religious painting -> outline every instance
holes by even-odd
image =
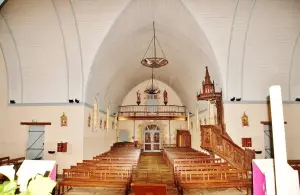
[[[249,126],[248,116],[247,116],[245,112],[244,112],[243,116],[241,118],[242,123],[242,127],[245,127]]]
[[[99,127],[101,130],[102,126],[102,117],[100,120],[100,125]]]
[[[92,126],[91,125],[91,116],[89,112],[88,123],[88,127]]]
[[[61,127],[67,127],[67,117],[63,111],[63,115],[60,117],[61,121]]]
[[[242,138],[242,147],[252,147],[252,139],[250,138]]]

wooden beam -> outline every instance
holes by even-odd
[[[19,124],[23,125],[38,126],[42,126],[51,125],[51,122],[22,122]]]

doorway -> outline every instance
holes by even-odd
[[[147,152],[159,152],[161,147],[160,134],[160,130],[159,130],[157,125],[150,125],[148,126],[147,126],[144,132],[144,151]]]
[[[26,159],[33,160],[43,160],[44,154],[44,142],[45,126],[29,126],[29,137],[27,145]]]
[[[119,133],[119,142],[128,142],[129,140],[129,134],[127,130],[120,130]]]

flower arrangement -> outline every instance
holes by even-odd
[[[1,166],[0,169],[0,176],[1,174],[5,176],[9,179],[8,181],[4,181],[0,186],[0,195],[16,195],[14,194],[23,195],[51,195],[52,191],[56,185],[56,182],[52,180],[48,177],[44,177],[43,175],[38,174],[29,180],[28,184],[26,189],[21,192],[19,192],[20,187],[15,179],[15,171],[13,167],[14,166],[7,165],[9,166]]]

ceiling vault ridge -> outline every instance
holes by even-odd
[[[243,100],[244,94],[244,90],[243,86],[244,82],[244,72],[245,60],[246,46],[248,42],[248,34],[250,27],[251,22],[254,10],[256,4],[256,0],[253,0],[251,9],[250,16],[249,16],[247,24],[246,31],[244,39],[244,43],[242,57],[241,76],[240,74],[241,80],[240,79],[241,84],[240,88],[241,92],[239,93],[241,93],[240,98],[242,98]]]
[[[66,100],[68,100],[70,97],[70,80],[69,73],[70,75],[69,70],[69,61],[67,53],[66,45],[65,34],[64,34],[62,25],[60,16],[59,16],[56,5],[55,4],[54,0],[50,0],[53,6],[55,14],[56,14],[57,20],[58,21],[61,34],[61,39],[62,37],[64,51],[65,57],[66,70],[67,82],[67,96]]]
[[[226,81],[225,79],[226,85],[225,93],[224,98],[225,96],[227,100],[229,99],[228,90],[228,81],[229,73],[230,61],[231,49],[232,39],[234,27],[236,20],[236,14],[239,6],[240,0],[237,0],[234,11],[233,18],[231,24],[230,36],[229,40],[228,49],[227,66],[226,75]]]
[[[299,26],[299,30],[294,43],[293,50],[291,57],[291,59],[289,71],[289,81],[288,85],[289,89],[289,100],[293,101],[292,100],[291,98],[292,93],[291,92],[292,76],[292,70],[294,66],[294,61],[296,54],[295,55],[296,51],[296,49],[299,42],[300,45],[300,25]],[[300,20],[299,19],[299,24],[300,24]]]
[[[82,47],[81,40],[82,40],[80,35],[78,25],[78,21],[77,17],[75,13],[74,4],[73,6],[72,0],[68,0],[69,3],[71,8],[73,17],[75,22],[74,23],[76,28],[76,32],[79,46],[80,59],[81,71],[81,91],[82,89],[81,98],[83,102],[85,98],[84,92],[85,93],[84,76],[83,58],[82,51]]]
[[[21,103],[23,103],[23,75],[22,68],[21,64],[20,55],[19,49],[16,43],[16,41],[11,29],[2,11],[3,9],[4,8],[0,9],[0,14],[4,21],[9,31],[9,33],[12,39],[14,47],[16,51],[16,55],[17,57],[18,63],[20,74],[20,91],[21,89],[20,93],[21,93],[20,95]],[[9,96],[10,93],[8,93],[8,96]],[[7,97],[10,98],[11,98],[11,97]]]

